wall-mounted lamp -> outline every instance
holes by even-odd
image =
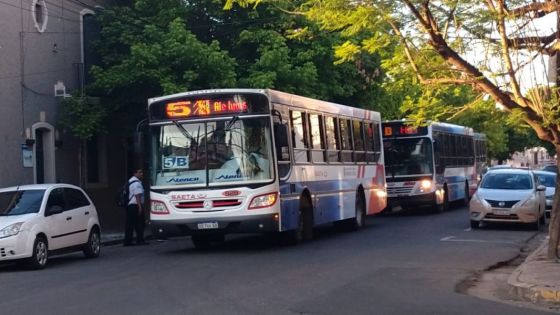
[[[25,144],[29,147],[33,146],[35,143],[35,139],[26,139],[25,142]]]
[[[29,147],[33,146],[35,142],[35,139],[32,139],[31,134],[31,130],[30,128],[26,128],[25,133],[25,144]]]

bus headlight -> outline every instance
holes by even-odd
[[[426,180],[422,180],[420,184],[421,189],[425,191],[425,190],[429,190],[432,186],[432,184],[431,180],[425,179]]]
[[[169,214],[169,211],[164,203],[160,201],[152,200],[151,203],[151,213],[157,215],[162,215]]]
[[[278,198],[278,194],[279,193],[275,192],[274,193],[270,193],[257,196],[253,198],[250,204],[248,209],[250,210],[252,209],[256,209],[268,207],[274,205]]]

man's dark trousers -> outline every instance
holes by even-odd
[[[124,244],[131,244],[132,240],[133,232],[134,229],[136,232],[136,243],[144,243],[144,220],[143,213],[139,214],[139,206],[135,204],[131,204],[127,206],[126,212],[126,216],[125,235]]]

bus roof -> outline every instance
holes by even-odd
[[[475,132],[474,135],[474,139],[477,140],[486,140],[487,138],[485,134],[483,133]]]
[[[457,134],[472,135],[474,134],[474,130],[470,127],[453,124],[441,122],[429,122],[428,127],[433,131],[438,131]],[[402,123],[400,124],[410,123],[410,121],[402,120],[393,120],[389,121],[384,121],[383,123],[395,124],[396,123]]]
[[[222,93],[237,93],[264,94],[269,98],[270,102],[318,111],[327,112],[334,114],[352,117],[359,117],[365,119],[378,121],[382,120],[379,112],[349,106],[310,98],[270,89],[209,89],[207,90],[201,90],[185,92],[148,99],[148,107],[153,103],[162,101],[172,99],[195,95]]]

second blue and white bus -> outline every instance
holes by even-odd
[[[476,137],[481,141],[478,145],[478,158],[474,138],[475,134],[472,128],[453,124],[432,122],[426,126],[412,126],[409,122],[401,121],[389,121],[383,123],[383,134],[388,200],[390,206],[400,206],[405,209],[424,207],[431,207],[438,211],[445,211],[451,201],[461,201],[466,204],[478,186],[479,177],[477,164],[484,159],[485,149],[485,138],[481,133]]]
[[[333,222],[356,230],[364,225],[366,215],[378,213],[386,207],[386,193],[380,130],[381,118],[377,112],[341,105],[272,90],[242,89],[220,89],[188,92],[149,99],[150,157],[150,190],[152,231],[156,236],[191,235],[195,247],[205,247],[224,240],[224,235],[231,233],[268,233],[283,232],[294,243],[312,238],[313,227]]]

